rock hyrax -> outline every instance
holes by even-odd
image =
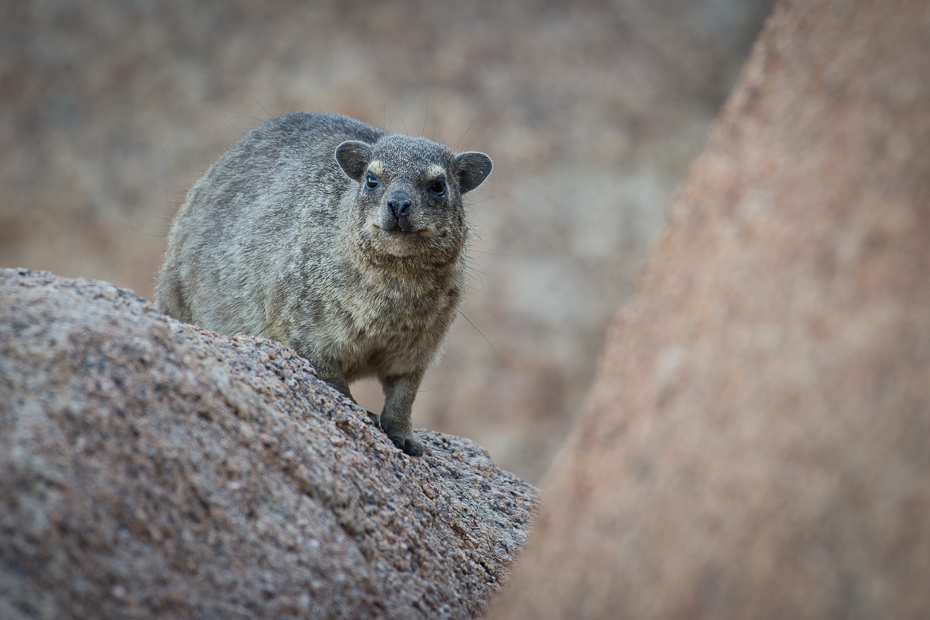
[[[424,452],[411,427],[411,407],[424,374],[433,361],[464,295],[468,230],[461,196],[479,186],[493,169],[489,156],[476,152],[455,153],[447,147],[426,139],[386,133],[358,121],[339,115],[298,113],[271,120],[247,133],[215,163],[191,189],[170,230],[165,260],[155,291],[155,303],[164,312],[180,320],[227,334],[241,333],[279,340],[312,362],[324,380],[350,398],[349,382],[372,375],[381,381],[386,399],[379,423],[395,445],[411,456]]]

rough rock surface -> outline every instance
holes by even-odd
[[[687,183],[672,202],[670,221],[640,284],[639,294],[615,322],[588,406],[545,484],[546,497],[529,545],[492,612],[492,618],[926,618],[930,610],[930,35],[930,4],[923,0],[786,1],[776,8]]]
[[[422,458],[410,458],[395,449],[364,413],[314,377],[312,366],[279,343],[261,339],[220,336],[164,317],[141,298],[103,282],[57,278],[47,272],[0,270],[0,613],[1,618],[369,618],[473,618],[483,611],[525,539],[536,490],[495,467],[481,447],[467,440],[420,430],[431,452]]]

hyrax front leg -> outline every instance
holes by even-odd
[[[321,365],[316,364],[317,373],[319,378],[350,399],[353,403],[358,404],[352,395],[347,381],[342,373]],[[366,412],[376,426],[379,425],[379,419],[377,415],[371,412],[366,410]]]
[[[347,381],[342,373],[332,369],[317,362],[313,362],[316,369],[318,378],[325,382],[355,402],[355,400],[351,394],[349,386]]]
[[[424,452],[424,446],[416,437],[413,431],[411,421],[411,410],[420,382],[422,375],[389,376],[382,379],[382,384],[385,395],[385,404],[380,419],[381,427],[396,446],[410,456],[421,456]]]

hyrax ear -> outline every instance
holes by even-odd
[[[463,194],[476,188],[487,178],[491,171],[493,166],[491,159],[485,153],[475,152],[465,152],[456,156],[453,161],[453,171],[458,181],[460,190]]]
[[[348,177],[356,181],[360,181],[368,166],[371,156],[371,145],[358,141],[347,141],[342,143],[336,148],[335,155],[335,159]]]

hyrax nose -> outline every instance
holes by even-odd
[[[407,193],[401,190],[398,190],[391,194],[387,202],[387,207],[392,216],[397,218],[409,214],[412,205],[412,201]]]

